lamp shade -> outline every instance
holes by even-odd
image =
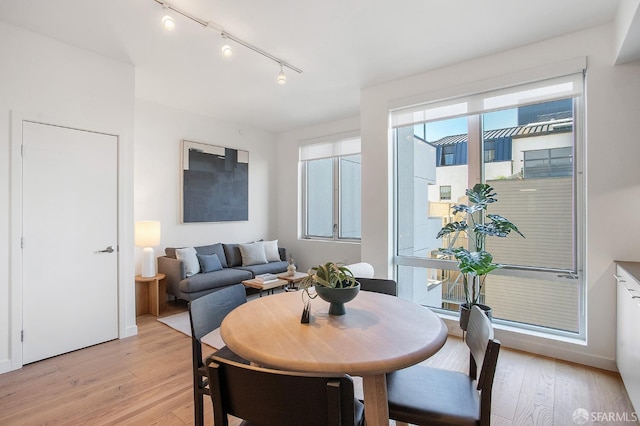
[[[139,247],[151,247],[160,245],[161,226],[159,221],[137,221],[135,227],[135,245]]]

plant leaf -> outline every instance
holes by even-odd
[[[474,187],[466,190],[466,194],[469,198],[469,200],[477,205],[483,206],[480,208],[485,208],[487,204],[493,203],[497,201],[496,194],[491,186],[487,184],[481,184],[479,183],[474,185]]]
[[[466,221],[462,221],[452,222],[447,224],[443,227],[441,229],[436,236],[438,239],[446,235],[460,231],[464,231],[468,229],[468,225]]]
[[[520,235],[524,238],[526,238],[518,229],[515,224],[514,224],[506,218],[500,215],[494,214],[488,214],[487,217],[492,220],[492,223],[496,224],[496,228],[499,228],[503,230],[508,234],[510,231],[514,231]]]
[[[472,252],[462,247],[451,249],[439,249],[441,253],[452,255],[458,260],[460,271],[465,274],[472,273],[478,276],[487,274],[496,269],[502,268],[504,265],[493,263],[493,256],[487,251]]]
[[[462,204],[458,204],[460,205],[454,205],[452,208],[452,212],[454,215],[458,213],[464,213],[471,214],[477,211],[482,210],[482,206],[476,204],[476,205],[469,206]]]

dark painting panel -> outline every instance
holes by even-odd
[[[248,221],[248,152],[184,141],[183,152],[183,223],[204,222],[239,221]]]

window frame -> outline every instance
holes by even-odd
[[[453,145],[446,145],[442,147],[442,152],[441,165],[444,166],[451,166],[455,165],[455,146]]]
[[[452,191],[451,185],[440,185],[439,188],[439,199],[442,200],[451,200],[451,189]],[[444,192],[448,192],[448,197],[443,197],[443,188],[449,188],[447,189],[449,190]]]
[[[568,279],[578,279],[578,332],[559,330],[537,325],[518,323],[506,320],[494,320],[498,324],[503,324],[523,331],[527,330],[557,336],[582,339],[586,338],[586,286],[584,268],[586,254],[585,239],[586,220],[585,205],[586,190],[584,171],[585,164],[584,111],[585,93],[584,89],[586,65],[580,74],[581,79],[580,94],[571,96],[573,100],[573,178],[574,248],[574,266],[573,270],[507,265],[504,269],[492,271],[493,274],[525,278],[535,278],[564,283]],[[469,124],[469,142],[473,133],[478,132],[480,144],[469,143],[467,147],[468,153],[468,164],[469,187],[475,183],[484,181],[484,145],[481,119],[483,114],[502,109],[487,108],[480,111],[457,115],[467,117]],[[396,277],[401,266],[435,269],[458,270],[456,260],[440,260],[402,255],[398,254],[397,224],[398,210],[398,187],[394,183],[394,252],[393,261]],[[404,127],[403,121],[411,116],[407,113],[397,119],[391,109],[392,129]],[[507,89],[483,90],[470,97],[480,97],[487,93],[524,87],[529,83],[520,84],[515,83]],[[419,124],[449,119],[455,116],[439,115],[434,118],[409,124],[415,126]],[[395,182],[398,182],[397,155],[397,146],[394,139],[394,170]],[[557,75],[550,77],[541,76],[531,81],[542,83],[563,76]],[[447,103],[457,103],[466,96],[448,98]],[[450,315],[453,313],[445,309],[433,308],[436,312]],[[420,114],[415,106],[408,109],[414,117]],[[541,103],[553,99],[541,99],[529,104]],[[574,71],[563,74],[568,77],[578,74]],[[422,105],[437,104],[437,99]],[[429,113],[425,112],[423,116],[428,117]],[[397,133],[393,131],[394,138]]]
[[[302,233],[301,238],[311,240],[349,242],[361,242],[361,238],[345,237],[341,236],[341,195],[340,190],[342,177],[341,168],[341,160],[345,157],[350,157],[355,155],[362,156],[359,148],[356,152],[351,151],[346,153],[327,156],[321,158],[303,159],[301,154],[300,165],[301,189],[301,215]],[[308,188],[309,184],[308,165],[310,161],[325,159],[332,159],[332,186],[333,190],[332,201],[332,234],[330,237],[318,235],[313,235],[309,233],[309,193]],[[358,139],[358,145],[360,140],[359,136],[352,136],[347,139]],[[337,143],[348,138],[344,137],[335,141]],[[331,143],[330,140],[324,144]],[[362,222],[360,219],[360,227]]]

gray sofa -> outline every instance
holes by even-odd
[[[281,260],[266,263],[247,266],[242,266],[242,257],[238,244],[226,244],[218,243],[213,245],[194,247],[197,253],[201,255],[217,254],[223,269],[205,273],[198,273],[187,278],[183,262],[176,257],[176,248],[165,248],[165,256],[158,257],[158,272],[165,274],[166,292],[178,299],[189,301],[193,300],[212,292],[241,282],[245,280],[251,279],[260,274],[271,273],[275,274],[285,272],[288,265],[286,248],[277,247]]]

